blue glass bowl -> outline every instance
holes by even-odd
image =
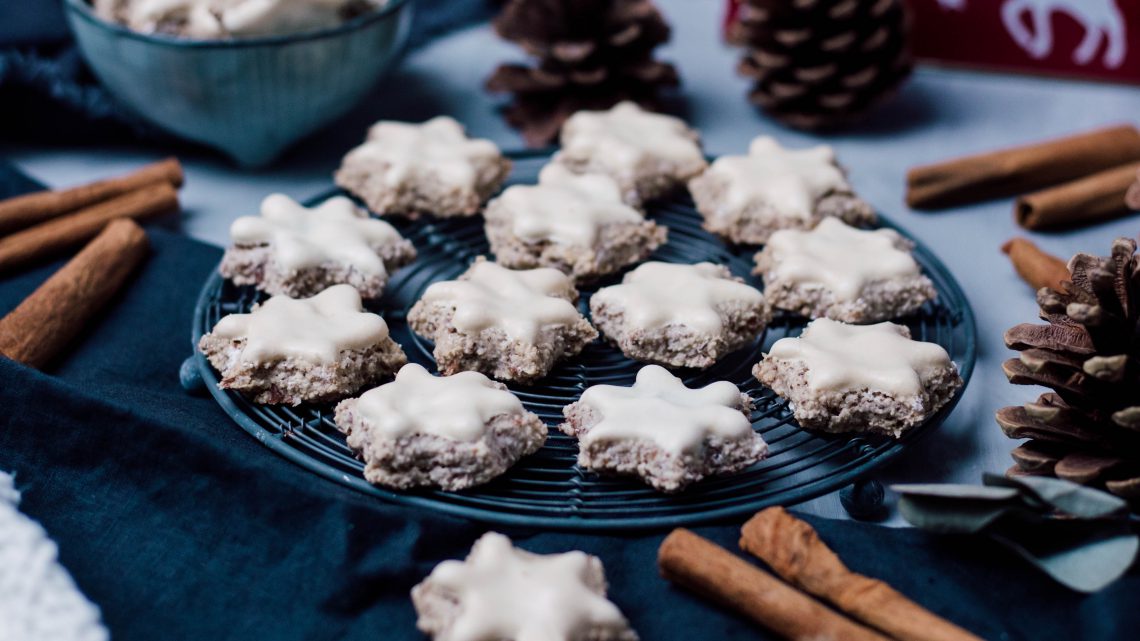
[[[412,10],[410,0],[390,0],[386,6],[330,29],[286,35],[226,40],[193,40],[164,35],[138,33],[96,17],[87,0],[67,0],[67,17],[82,54],[100,81],[116,98],[150,122],[176,135],[220,150],[244,167],[265,166],[298,140],[337,119],[361,101],[380,78],[396,63],[407,38]]]

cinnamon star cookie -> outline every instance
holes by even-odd
[[[386,222],[372,218],[346,197],[333,197],[313,208],[306,208],[285,195],[273,194],[263,200],[259,216],[239,217],[231,226],[232,245],[225,253],[220,268],[221,275],[240,285],[251,285],[270,294],[284,294],[294,298],[314,295],[332,285],[348,284],[354,287],[366,298],[376,298],[381,295],[391,272],[413,261],[416,255],[414,247]]]
[[[389,336],[387,324],[381,317],[363,310],[360,294],[350,285],[336,285],[311,298],[294,299],[281,295],[273,297],[244,314],[231,314],[220,319],[211,332],[200,338],[199,348],[221,375],[220,387],[245,393],[258,403],[295,405],[305,402],[328,402],[349,396],[365,386],[376,384],[406,363],[405,353]]]
[[[660,366],[650,365],[639,370],[633,387],[598,385],[588,388],[577,402],[564,408],[565,421],[558,429],[579,439],[579,466],[596,472],[636,475],[660,492],[676,492],[707,476],[734,473],[764,458],[768,448],[761,436],[753,431],[750,418],[753,402],[732,383],[721,381],[696,389],[686,387],[682,381]]]
[[[854,194],[830,147],[824,146],[798,150],[786,149],[770,137],[758,137],[752,142],[747,156],[723,156],[714,161],[707,171],[689,182],[689,188],[698,210],[704,216],[706,229],[734,243],[764,244],[774,231],[781,229],[810,229],[825,217],[837,217],[852,225],[868,224],[877,220],[873,208]]]

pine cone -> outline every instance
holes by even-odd
[[[1064,292],[1042,287],[1037,296],[1042,318],[1050,324],[1021,324],[1005,332],[1006,345],[1022,353],[1002,366],[1013,384],[1041,385],[1055,390],[1024,406],[1002,408],[995,419],[1009,438],[1030,439],[1012,452],[1016,464],[1010,474],[1052,475],[1083,484],[1106,487],[1110,492],[1133,501],[1140,501],[1140,258],[1136,254],[1137,242],[1121,237],[1114,242],[1110,258],[1079,254],[1069,262],[1071,279]]]
[[[514,101],[506,108],[505,115],[509,123],[520,130],[529,145],[542,146],[553,142],[566,118],[579,109],[606,109],[624,100],[631,100],[648,109],[657,109],[659,88],[678,85],[678,76],[673,65],[653,60],[653,49],[670,38],[670,28],[651,0],[510,0],[495,21],[496,32],[503,38],[516,43],[537,59],[536,65],[502,64],[485,83],[489,91],[513,93]]]
[[[756,80],[749,99],[775,118],[792,127],[813,130],[832,128],[848,123],[891,94],[911,72],[912,64],[908,47],[908,23],[902,0],[744,0],[728,34],[729,41],[749,49],[737,68],[740,73]]]

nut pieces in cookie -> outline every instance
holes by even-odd
[[[221,275],[240,285],[251,285],[270,294],[283,294],[296,298],[314,295],[333,285],[346,284],[353,286],[366,298],[376,298],[381,295],[391,272],[413,261],[416,255],[414,247],[386,222],[372,218],[346,197],[333,197],[313,208],[306,208],[285,195],[273,194],[262,200],[260,215],[239,217],[231,226],[232,246],[227,250],[220,267]]]
[[[437,565],[430,575],[412,589],[412,600],[418,616],[417,627],[437,641],[636,641],[638,637],[618,608],[606,598],[606,583],[603,566],[599,558],[577,551],[545,555],[535,554],[512,546],[510,538],[490,531],[477,540],[464,561],[448,560]]]
[[[339,402],[335,414],[336,427],[347,435],[347,443],[365,462],[364,477],[371,482],[399,489],[427,486],[454,491],[485,483],[504,472],[521,458],[538,450],[546,439],[547,428],[538,416],[524,409],[521,401],[504,386],[477,372],[462,372],[443,377],[431,375],[422,365],[409,363],[400,370],[393,381],[368,391],[359,397]]]
[[[707,476],[734,473],[764,459],[768,448],[761,436],[753,431],[750,418],[753,402],[734,385],[726,381],[716,382],[701,388],[690,388],[662,367],[650,364],[640,370],[632,387],[598,385],[588,388],[577,402],[564,408],[565,421],[558,429],[579,439],[579,466],[596,472],[636,475],[660,492],[675,492]]]
[[[258,403],[295,405],[305,402],[328,402],[346,397],[389,376],[407,362],[404,352],[389,336],[387,324],[380,316],[364,311],[359,293],[350,285],[336,285],[308,299],[293,299],[286,296],[274,296],[245,314],[231,314],[222,318],[199,342],[199,348],[221,375],[220,387],[245,393]]]

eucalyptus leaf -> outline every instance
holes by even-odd
[[[993,487],[1017,488],[1022,490],[1049,507],[1066,515],[1081,519],[1102,519],[1125,513],[1128,507],[1125,501],[1109,493],[1060,479],[1034,476],[1010,477],[988,474],[984,476],[985,485]]]
[[[1016,496],[1020,493],[1018,488],[1000,487],[993,487],[964,484],[899,484],[890,486],[892,490],[900,494],[944,498],[957,498],[971,500],[996,501],[1005,501]]]
[[[1125,524],[1107,526],[1089,535],[1086,539],[1043,551],[1026,545],[1024,540],[1016,540],[998,532],[991,532],[991,536],[1061,584],[1076,591],[1088,593],[1099,591],[1122,576],[1135,561],[1140,545],[1140,537],[1130,531]]]
[[[903,518],[914,526],[924,530],[939,533],[976,533],[981,531],[999,518],[1011,511],[1022,509],[1015,497],[1003,501],[979,500],[905,493],[899,498],[898,509]]]

